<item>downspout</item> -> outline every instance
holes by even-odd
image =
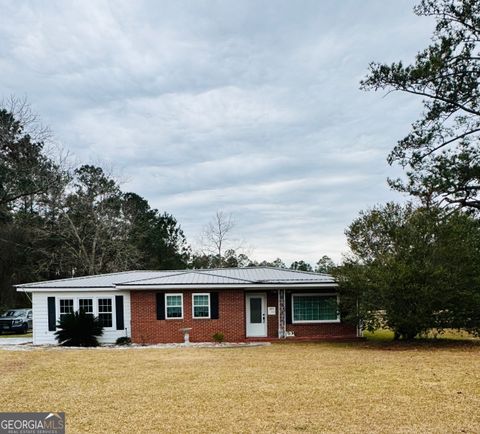
[[[358,296],[356,301],[357,317],[357,334],[356,332],[357,337],[362,337],[363,335],[362,325],[361,320],[359,314],[359,303]]]
[[[280,290],[279,288],[278,293],[278,336],[281,340],[286,338],[286,318],[285,313],[286,315],[285,308],[285,290]]]

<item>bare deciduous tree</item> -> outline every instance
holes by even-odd
[[[240,264],[251,263],[245,250],[243,241],[237,239],[232,236],[232,232],[235,227],[235,223],[231,214],[227,214],[222,211],[217,211],[215,215],[212,219],[204,228],[199,240],[200,246],[200,251],[194,254],[192,265],[195,268],[210,268],[240,266]]]
[[[38,115],[32,110],[31,106],[26,97],[22,98],[11,94],[8,98],[3,99],[0,103],[0,107],[13,115],[16,121],[20,122],[24,133],[28,134],[33,142],[39,142],[48,143],[52,141],[53,134],[50,128],[42,123]]]
[[[222,258],[224,254],[226,244],[230,241],[232,241],[231,237],[231,233],[235,226],[235,223],[231,214],[226,214],[222,211],[217,211],[213,219],[204,227],[201,238],[201,244],[205,254],[206,253],[216,255],[220,258]]]

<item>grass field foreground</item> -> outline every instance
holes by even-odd
[[[472,334],[463,331],[451,329],[446,329],[441,333],[433,330],[426,334],[418,337],[417,340],[453,340],[457,341],[460,340],[465,341],[472,340],[480,342],[480,339]],[[362,334],[367,340],[374,341],[379,341],[388,342],[394,340],[394,331],[387,329],[378,329],[372,332],[366,331]]]
[[[0,408],[4,411],[66,411],[68,433],[191,432],[326,432],[359,433],[390,432],[480,432],[480,346],[473,344],[430,346],[385,345],[364,343],[278,344],[262,347],[218,349],[195,348],[165,349],[95,349],[85,350],[39,349],[28,351],[0,351]]]

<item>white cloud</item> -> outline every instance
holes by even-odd
[[[176,2],[137,1],[0,2],[0,67],[2,71],[0,95],[27,95],[34,108],[57,134],[58,139],[82,161],[102,161],[119,169],[129,181],[123,186],[145,196],[154,207],[171,212],[179,219],[192,243],[200,229],[218,208],[236,215],[238,236],[255,247],[253,254],[257,259],[281,257],[288,261],[302,258],[314,262],[325,253],[338,259],[345,246],[343,231],[360,209],[398,196],[387,189],[385,178],[399,172],[387,166],[385,159],[396,140],[404,135],[420,109],[419,102],[407,97],[365,93],[357,89],[370,61],[410,60],[428,41],[432,22],[412,15],[412,3],[380,0],[359,1],[226,1]]]

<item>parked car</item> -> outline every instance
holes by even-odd
[[[5,331],[10,332],[22,333],[26,333],[32,329],[32,309],[25,308],[21,309],[10,309],[0,316],[0,334]]]

